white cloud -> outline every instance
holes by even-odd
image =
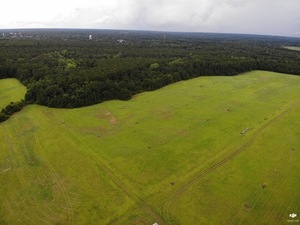
[[[0,28],[29,27],[67,27],[90,28],[135,29],[188,31],[253,33],[283,35],[294,35],[299,36],[300,6],[300,0],[187,0],[108,0],[26,0],[5,1],[0,9]]]
[[[268,1],[262,1],[254,0],[243,5],[226,4],[215,13],[215,16],[211,22],[214,29],[225,32],[230,32],[253,33],[262,34],[285,35],[294,35],[295,30],[297,30],[297,22],[295,21],[300,21],[300,17],[299,13],[300,7],[300,2],[293,0],[288,0],[285,2],[295,3],[293,4],[287,4],[283,1],[278,0]],[[228,2],[232,2],[232,0]]]

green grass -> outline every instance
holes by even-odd
[[[157,222],[161,224],[283,224],[287,222],[289,213],[300,211],[300,181],[299,176],[300,122],[300,77],[291,75],[257,71],[233,77],[203,77],[177,83],[153,92],[139,94],[129,101],[111,101],[93,106],[75,109],[51,109],[35,105],[28,106],[0,125],[0,224],[146,224]],[[244,135],[240,133],[246,128],[250,128]]]
[[[298,46],[285,46],[286,49],[297,51],[300,51],[300,47]]]
[[[26,92],[26,88],[17,80],[12,78],[8,79],[0,79],[0,110],[9,104],[10,102],[14,102],[19,101],[24,98]]]
[[[299,201],[300,197],[299,191],[300,183],[299,149],[300,145],[299,137],[300,133],[299,131],[300,123],[296,121],[299,120],[299,105],[298,105],[260,133],[251,144],[244,149],[238,156],[232,159],[197,182],[183,192],[175,196],[168,211],[179,224],[195,224],[199,221],[204,224],[285,224],[289,218],[289,214],[300,209]],[[265,189],[261,186],[266,183]]]

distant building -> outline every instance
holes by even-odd
[[[89,35],[89,40],[92,40],[92,35]]]

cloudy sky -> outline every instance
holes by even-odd
[[[174,31],[213,32],[240,33],[263,34],[290,36],[300,37],[300,0],[11,0],[1,3],[0,14],[0,29],[5,28],[88,28],[111,29],[128,29]]]

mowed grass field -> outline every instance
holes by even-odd
[[[0,79],[0,110],[9,104],[10,102],[14,102],[19,101],[24,98],[26,91],[26,87],[25,87],[16,79],[10,78],[12,79]]]
[[[5,122],[0,124],[0,224],[75,224],[144,225],[156,223],[177,225],[212,224],[286,224],[290,214],[300,212],[300,167],[299,163],[300,139],[300,77],[291,75],[259,71],[254,71],[233,77],[203,77],[176,83],[156,91],[139,94],[129,101],[111,101],[93,106],[75,109],[55,109],[34,105],[28,106]]]

